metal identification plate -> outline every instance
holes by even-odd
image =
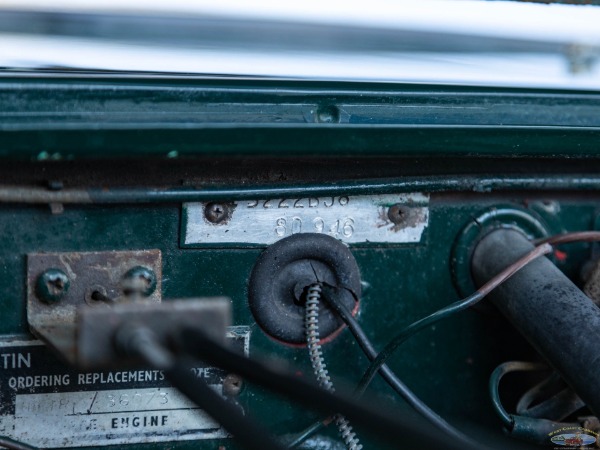
[[[219,244],[269,245],[284,237],[299,233],[325,233],[349,244],[392,243],[415,243],[420,241],[428,223],[429,210],[428,206],[429,196],[421,193],[387,195],[319,197],[292,199],[247,200],[230,203],[188,203],[184,205],[182,245],[189,247]]]
[[[157,370],[142,370],[77,372],[60,362],[41,341],[0,342],[0,434],[39,447],[75,447],[220,438],[229,436],[219,425],[166,381],[162,372]],[[196,376],[203,379],[218,392],[222,394],[225,371],[200,364],[193,370]],[[228,336],[234,349],[247,354],[249,342],[249,327],[231,327]]]

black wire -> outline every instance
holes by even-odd
[[[0,436],[0,447],[12,450],[38,450],[38,448],[9,438],[5,436]]]
[[[167,379],[179,390],[234,436],[243,447],[252,450],[286,450],[285,446],[279,442],[266,431],[263,426],[242,413],[238,407],[223,398],[202,380],[196,377],[191,371],[193,364],[183,359],[178,359],[172,367],[164,372]]]
[[[115,335],[115,343],[118,350],[130,355],[141,357],[145,362],[162,371],[167,379],[179,390],[221,425],[237,439],[241,446],[249,450],[286,450],[285,446],[275,439],[264,427],[247,416],[235,405],[229,402],[212,389],[204,380],[195,376],[192,369],[198,365],[188,358],[175,358],[171,352],[164,347],[149,328],[132,324],[124,324]]]
[[[392,388],[414,409],[432,424],[452,437],[470,445],[476,445],[473,441],[455,428],[432,410],[409,389],[385,363],[379,369],[379,373]],[[324,285],[322,291],[323,299],[337,312],[353,335],[366,356],[371,361],[375,360],[378,354],[367,335],[352,314],[340,300],[340,296],[350,296],[355,299],[351,292],[343,288],[339,289]]]
[[[287,444],[287,449],[294,449],[300,445],[314,434],[326,426],[322,421],[318,421],[310,425],[308,428],[307,428],[298,433],[293,434],[291,440]]]
[[[330,414],[341,414],[393,444],[398,448],[412,448],[437,450],[441,448],[461,450],[470,449],[481,449],[481,446],[467,445],[463,442],[451,439],[444,433],[432,433],[430,428],[421,422],[409,417],[400,418],[397,414],[385,413],[380,406],[376,408],[348,397],[326,391],[313,384],[294,376],[278,367],[274,367],[246,357],[230,350],[222,345],[215,342],[198,329],[192,328],[185,328],[179,331],[178,342],[182,349],[191,355],[216,366],[236,373],[251,382],[258,384],[314,409]]]
[[[429,315],[411,324],[403,329],[388,343],[371,364],[364,374],[357,388],[357,392],[364,392],[379,369],[393,354],[400,345],[409,338],[418,332],[454,314],[467,309],[479,302],[494,289],[503,283],[534,260],[552,251],[552,245],[545,243],[537,246],[532,250],[504,269],[469,296],[440,309]],[[563,239],[572,238],[571,236],[563,236]]]

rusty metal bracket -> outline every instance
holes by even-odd
[[[77,335],[77,316],[83,309],[96,310],[108,310],[117,305],[137,303],[149,304],[157,304],[161,302],[161,285],[162,271],[161,252],[157,250],[133,251],[79,252],[57,253],[36,253],[27,255],[27,319],[32,332],[56,350],[70,362],[77,363],[76,339]]]

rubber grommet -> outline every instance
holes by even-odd
[[[361,288],[359,268],[354,257],[347,246],[331,236],[314,233],[301,233],[285,238],[268,247],[259,257],[252,271],[249,282],[249,306],[256,321],[263,331],[276,340],[293,345],[305,345],[305,333],[304,322],[305,310],[299,290],[316,282],[321,282],[351,291],[355,299],[360,299]],[[319,328],[320,336],[323,340],[331,336],[343,326],[343,321],[322,301],[319,316]],[[357,304],[350,297],[346,296],[346,307],[355,311]]]

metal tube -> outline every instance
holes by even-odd
[[[495,290],[490,295],[491,300],[506,317],[525,337],[536,350],[556,369],[596,415],[600,414],[600,330],[600,309],[547,258],[538,258]],[[492,232],[482,239],[475,249],[472,260],[472,271],[476,284],[481,285],[510,264],[534,248],[533,244],[519,231],[508,229],[500,229]]]
[[[534,189],[540,190],[597,191],[600,187],[600,176],[555,177],[524,177],[516,176],[496,177],[474,176],[452,178],[436,176],[431,177],[407,177],[400,179],[339,181],[331,184],[311,185],[278,185],[231,188],[215,186],[163,188],[148,187],[136,188],[125,187],[99,188],[70,188],[59,190],[52,190],[34,186],[0,185],[0,203],[33,204],[142,204],[245,200],[263,200],[275,198],[304,198],[308,196],[369,195],[393,193],[428,192],[428,193],[449,191],[464,192],[497,192]]]

